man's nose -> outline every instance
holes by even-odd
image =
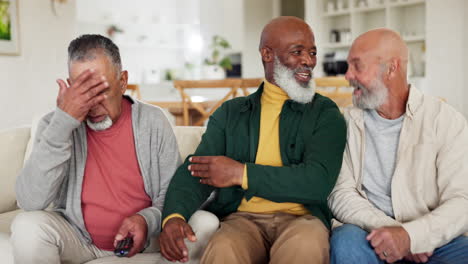
[[[99,108],[99,105],[95,105],[97,106],[92,107],[89,112],[89,114],[91,114],[92,115],[97,113]]]
[[[302,56],[302,65],[309,67],[314,67],[316,62],[315,63],[315,58],[311,58],[313,57],[309,54],[305,54],[307,55]]]
[[[350,68],[349,66],[345,74],[345,79],[348,81],[350,81],[354,79],[354,74]]]

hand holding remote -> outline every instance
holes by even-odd
[[[133,240],[131,237],[127,237],[124,239],[119,241],[114,251],[115,255],[119,257],[124,257],[128,256],[128,254],[133,246]]]
[[[147,238],[147,225],[145,220],[142,215],[138,214],[131,216],[124,219],[116,235],[114,241],[114,245],[116,249],[119,243],[119,242],[123,240],[128,237],[131,237],[133,240],[133,246],[129,250],[127,257],[131,257],[138,253],[143,252],[144,248]]]

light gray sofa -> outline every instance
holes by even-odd
[[[10,226],[14,218],[21,210],[17,207],[14,189],[15,179],[19,173],[26,159],[28,158],[32,148],[32,144],[31,135],[35,135],[35,130],[38,120],[36,120],[31,127],[26,127],[14,128],[0,131],[0,235],[0,263],[5,264],[13,263],[11,248],[9,241],[10,233]],[[200,141],[201,137],[205,130],[203,127],[174,127],[174,131],[178,142],[179,149],[182,159],[194,152]],[[139,254],[131,259],[112,257],[105,258],[88,262],[89,264],[106,263],[161,263],[165,262],[159,253],[153,253],[151,254]],[[208,215],[208,219],[205,217],[203,221],[218,221],[214,215]],[[194,257],[192,263],[197,261],[200,256],[201,252],[194,252]],[[199,240],[205,238],[197,237]],[[194,230],[196,234],[198,230]]]

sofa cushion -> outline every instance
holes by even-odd
[[[13,210],[17,208],[16,204],[15,187],[16,176],[18,175],[23,165],[23,161],[26,148],[30,135],[30,127],[22,127],[20,128],[16,128],[5,130],[0,132],[0,155],[0,180],[1,178],[0,191],[1,196],[0,203],[0,213],[1,213]]]
[[[10,237],[8,234],[2,233],[0,231],[0,263],[5,264],[12,264],[14,263],[13,256],[13,252],[12,247],[10,241]]]
[[[130,258],[121,258],[114,256],[101,258],[88,262],[85,263],[87,264],[128,264],[132,263],[139,264],[155,264],[166,263],[165,259],[162,257],[160,253],[142,253],[136,255],[129,259]],[[169,263],[171,262],[166,262]]]
[[[9,234],[11,233],[10,227],[13,220],[16,216],[18,214],[24,210],[18,209],[16,210],[0,214],[0,234],[4,233]]]
[[[183,161],[189,155],[194,153],[200,142],[202,136],[206,129],[205,127],[193,127],[175,126],[174,131],[177,141],[179,149],[180,154]]]

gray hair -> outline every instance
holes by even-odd
[[[78,61],[85,61],[94,60],[100,52],[103,52],[110,60],[113,64],[116,70],[116,73],[119,75],[122,69],[121,60],[119,49],[110,39],[101,35],[95,34],[86,34],[80,36],[72,41],[70,43],[68,47],[68,65],[70,66],[71,62]]]

